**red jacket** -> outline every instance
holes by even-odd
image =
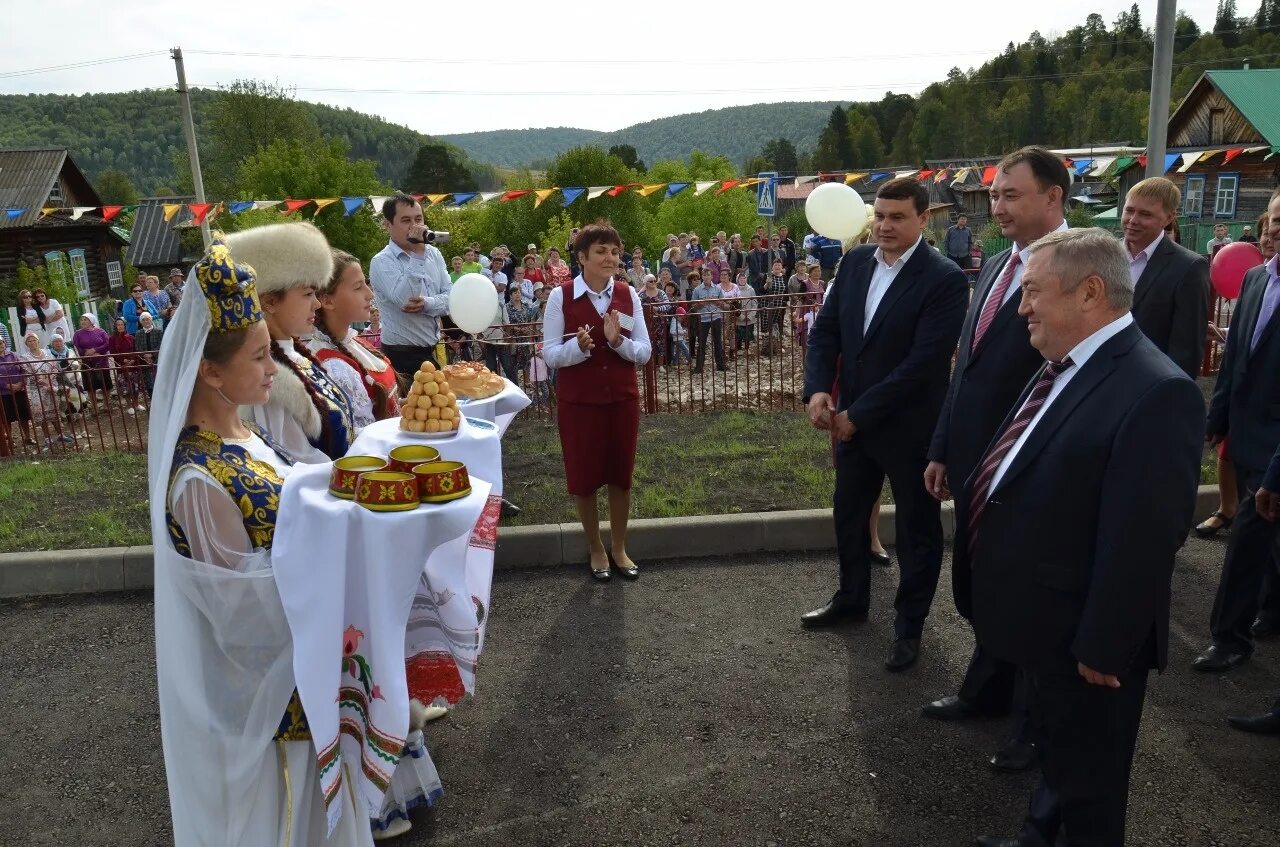
[[[602,319],[588,296],[573,298],[574,280],[561,284],[565,332],[585,325],[590,327],[590,332],[594,345],[587,360],[578,364],[562,368],[558,371],[556,389],[559,399],[570,403],[600,405],[638,398],[638,393],[635,363],[626,360],[610,347],[604,336]],[[629,286],[614,282],[609,311],[617,310],[620,314],[633,315],[632,291]],[[630,331],[623,329],[624,337],[630,337]]]

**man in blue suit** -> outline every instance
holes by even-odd
[[[951,361],[968,299],[968,286],[962,270],[922,242],[927,219],[928,192],[915,178],[889,180],[877,193],[873,228],[876,244],[858,247],[845,256],[809,337],[805,377],[805,399],[813,426],[834,431],[837,438],[834,512],[840,568],[839,589],[827,604],[802,616],[802,626],[813,628],[867,618],[870,598],[870,517],[887,475],[894,495],[900,571],[893,642],[885,666],[890,670],[904,670],[917,660],[920,638],[940,574],[943,542],[939,502],[921,487],[930,438],[947,390]],[[839,408],[832,402],[831,387],[839,379]]]
[[[1118,239],[1103,229],[1052,232],[1033,244],[1021,282],[1020,314],[1027,318],[1031,342],[1045,360],[955,495],[969,503],[967,534],[972,574],[973,622],[978,642],[998,658],[1020,666],[1030,693],[1032,736],[1039,752],[1042,775],[1020,834],[1013,838],[980,836],[979,847],[1051,847],[1062,834],[1070,847],[1123,847],[1129,781],[1149,670],[1166,665],[1172,576],[1175,557],[1192,525],[1204,438],[1204,401],[1198,386],[1143,334],[1130,312],[1134,293],[1128,258]]]

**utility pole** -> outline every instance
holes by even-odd
[[[1172,68],[1177,7],[1177,0],[1158,0],[1154,45],[1148,125],[1146,177],[1163,176],[1165,169],[1165,159],[1167,148],[1167,128],[1169,116]]]
[[[176,65],[177,77],[177,86],[182,114],[184,130],[192,174],[196,203],[206,203],[189,93],[187,85],[182,51],[180,47],[171,49],[171,55]],[[205,251],[211,246],[211,233],[207,218],[200,224]]]

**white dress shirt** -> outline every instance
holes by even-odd
[[[1076,374],[1081,370],[1092,355],[1109,340],[1134,322],[1131,313],[1127,312],[1125,314],[1095,332],[1083,340],[1068,353],[1072,366],[1066,369],[1056,378],[1045,401],[1009,451],[1004,457],[992,478],[988,491],[995,492],[1002,478],[1031,434],[1054,401]]]
[[[1135,287],[1138,281],[1148,264],[1152,255],[1161,243],[1166,234],[1162,231],[1147,247],[1136,255],[1130,255],[1129,269],[1131,280]],[[1128,249],[1126,245],[1126,254]]]
[[[576,331],[566,335],[562,286],[557,285],[552,290],[544,307],[543,326],[543,358],[549,368],[568,367],[585,361],[591,357],[591,350],[583,351],[576,339]],[[632,314],[634,321],[630,337],[624,336],[620,345],[613,349],[620,357],[637,364],[645,364],[651,356],[651,345],[638,292],[629,285],[621,284],[632,298]],[[573,298],[588,297],[599,315],[603,316],[609,310],[615,283],[612,279],[601,292],[593,292],[580,274],[573,282]]]
[[[924,240],[922,236],[891,265],[885,262],[882,250],[877,246],[874,255],[875,267],[867,293],[864,312],[864,333],[866,332],[882,299],[904,266]]]
[[[1020,297],[1022,275],[1030,255],[1029,251],[1033,244],[1022,245],[1015,243],[1013,246],[1020,258],[1020,263],[1014,270],[1010,283],[1005,293],[1001,306],[1008,302],[1017,293]],[[1070,229],[1065,218],[1053,232]],[[993,286],[991,291],[995,291]]]
[[[425,245],[423,254],[410,254],[392,241],[370,261],[369,280],[382,321],[382,340],[383,344],[433,347],[439,339],[439,316],[447,314],[451,283],[443,256],[434,245]],[[424,299],[423,311],[412,313],[403,311],[404,303],[416,296]]]

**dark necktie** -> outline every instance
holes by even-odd
[[[985,509],[993,478],[1001,463],[1044,404],[1057,377],[1073,364],[1069,357],[1060,362],[1047,362],[1038,377],[1028,397],[1016,416],[1012,419],[983,459],[974,486],[970,502],[969,532],[968,543],[971,556],[976,547],[978,525]]]
[[[996,283],[991,290],[987,300],[980,315],[974,331],[971,346],[971,353],[975,351],[981,339],[989,328],[993,321],[997,312],[1003,304],[1015,272],[1021,263],[1020,253],[1013,249],[1008,261]]]

